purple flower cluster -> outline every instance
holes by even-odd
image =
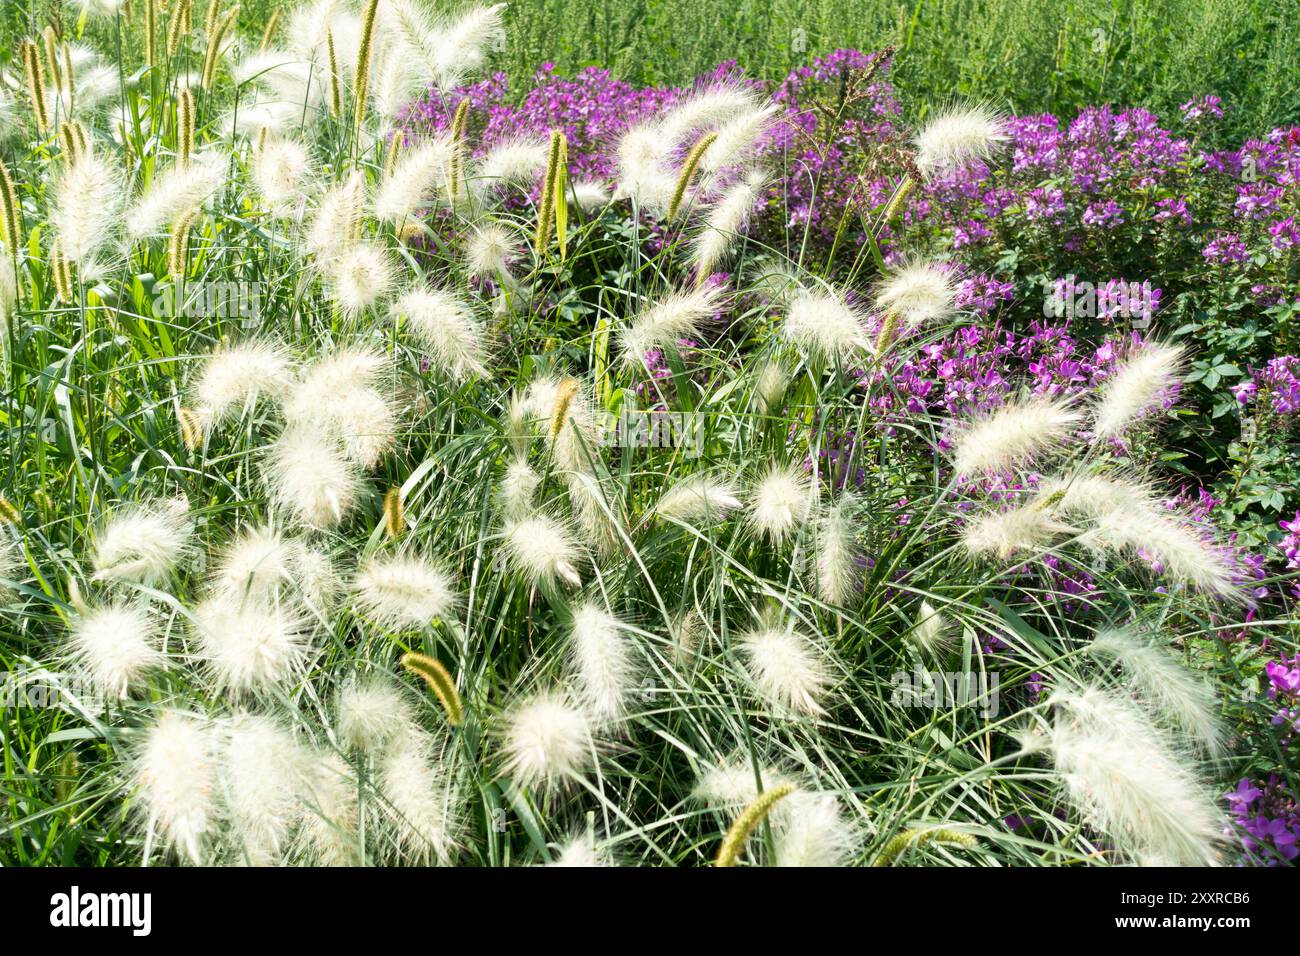
[[[1248,779],[1242,779],[1235,790],[1226,795],[1233,818],[1241,832],[1237,835],[1250,860],[1276,866],[1280,860],[1293,861],[1300,856],[1300,810],[1294,797],[1274,773],[1263,786],[1257,786]]]
[[[1300,420],[1300,356],[1285,355],[1270,359],[1264,368],[1254,373],[1248,380],[1233,386],[1232,390],[1238,402],[1244,405],[1256,400],[1263,395],[1269,411],[1284,420]]]
[[[1271,721],[1274,726],[1285,727],[1283,745],[1289,744],[1294,733],[1300,732],[1300,656],[1287,661],[1270,661],[1266,666],[1265,670],[1270,682],[1267,697],[1278,704],[1280,708]]]

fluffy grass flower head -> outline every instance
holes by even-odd
[[[540,693],[524,701],[509,715],[504,737],[505,769],[520,785],[535,787],[554,787],[571,781],[589,766],[593,757],[593,729],[590,718],[562,692],[550,691]]]

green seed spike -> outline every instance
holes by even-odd
[[[437,659],[419,653],[407,653],[400,660],[402,667],[422,678],[438,698],[444,709],[449,724],[454,727],[460,725],[463,720],[463,710],[462,703],[451,674]]]
[[[887,844],[872,865],[874,867],[890,867],[895,860],[910,844],[919,847],[932,842],[953,844],[969,848],[976,846],[978,841],[969,834],[946,828],[934,828],[930,829],[909,829],[893,837]]]
[[[738,815],[728,830],[719,849],[714,866],[719,867],[733,867],[744,848],[752,832],[766,817],[776,803],[793,792],[796,788],[793,784],[785,783],[763,792]]]
[[[667,214],[667,218],[671,220],[675,218],[680,207],[686,191],[704,154],[717,138],[717,132],[709,132],[698,140],[687,155],[685,159],[673,193]]]

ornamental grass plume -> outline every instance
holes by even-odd
[[[326,261],[352,245],[358,240],[366,208],[366,188],[364,176],[359,172],[353,172],[348,178],[333,186],[321,197],[305,237],[305,248],[322,260]]]
[[[465,241],[465,264],[470,275],[510,281],[509,265],[521,255],[522,247],[513,233],[504,226],[490,222],[472,227]]]
[[[443,134],[402,152],[392,171],[384,177],[377,190],[374,207],[376,219],[400,225],[433,203],[440,191],[449,192],[449,175],[454,146],[449,135]]]
[[[853,516],[858,504],[854,496],[846,493],[823,512],[818,522],[817,541],[817,571],[818,593],[828,604],[843,605],[849,602],[858,590],[859,573],[858,560],[860,552],[856,544]]]
[[[534,511],[534,495],[541,482],[541,476],[522,458],[516,458],[507,464],[498,492],[498,499],[503,516],[511,520],[521,520]]]
[[[779,801],[793,794],[796,788],[792,784],[784,783],[763,792],[738,815],[729,828],[720,846],[714,865],[718,867],[733,867],[744,850],[749,837],[753,831],[768,815]]]
[[[193,864],[204,863],[206,847],[219,820],[217,764],[218,747],[212,728],[201,718],[169,709],[163,711],[145,732],[135,756],[133,777],[140,791],[142,808],[150,836],[156,831]]]
[[[377,767],[378,786],[383,798],[390,836],[401,862],[425,866],[431,862],[441,866],[451,865],[458,851],[458,841],[461,828],[461,796],[454,763],[448,760],[449,754],[438,755],[436,742],[429,734],[416,730],[395,736],[379,760]]]
[[[637,683],[639,670],[635,658],[635,650],[625,631],[625,625],[603,608],[589,602],[581,605],[574,611],[569,642],[569,656],[584,710],[599,724],[616,723],[625,716],[629,700]]]
[[[240,602],[248,601],[273,604],[297,598],[305,600],[309,608],[319,609],[327,606],[338,586],[337,577],[328,556],[310,547],[300,539],[286,538],[272,526],[263,525],[244,529],[220,551],[209,582],[212,593]]]
[[[421,654],[411,652],[403,655],[400,661],[403,668],[421,678],[442,706],[448,725],[452,727],[457,727],[464,723],[464,705],[456,686],[456,680],[448,669],[436,658]]]
[[[266,692],[300,672],[309,652],[306,625],[296,611],[285,605],[265,605],[218,596],[203,601],[192,613],[200,656],[205,662],[217,690],[235,695]]]
[[[702,324],[718,313],[723,307],[724,290],[718,286],[708,286],[686,291],[676,291],[662,297],[640,312],[622,332],[620,337],[623,362],[627,365],[642,365],[645,361],[645,354],[653,349],[674,348],[679,340],[699,337]]]
[[[758,143],[773,125],[779,109],[776,104],[768,104],[761,107],[747,110],[719,125],[715,137],[702,156],[700,164],[704,173],[711,176],[733,165],[744,164],[752,160]]]
[[[290,389],[293,379],[293,366],[289,355],[279,344],[266,340],[251,340],[219,348],[206,358],[190,385],[190,401],[204,425],[230,419],[263,397],[276,401],[282,399]]]
[[[158,175],[126,214],[127,236],[135,242],[163,232],[186,215],[210,202],[226,183],[227,162],[214,154],[194,156],[189,163],[172,167]]]
[[[303,144],[291,139],[270,139],[253,152],[251,169],[253,186],[271,214],[279,218],[298,218],[304,208],[300,201],[307,181],[313,170],[311,158]]]
[[[88,609],[72,618],[70,629],[70,651],[79,668],[87,674],[97,693],[106,697],[125,699],[131,692],[140,689],[146,676],[151,672],[162,668],[167,661],[158,645],[158,624],[145,605],[134,603],[115,603]]]
[[[311,862],[321,865],[334,866],[356,865],[359,861],[357,836],[359,828],[358,783],[348,763],[336,752],[318,750],[312,754],[302,795],[303,817],[296,841],[297,852]]]
[[[414,711],[406,695],[397,685],[386,679],[377,677],[362,678],[354,677],[339,688],[334,707],[334,721],[339,740],[344,748],[380,754],[393,738],[410,733],[416,726]]]
[[[1069,798],[1087,821],[1111,839],[1119,856],[1139,862],[1154,858],[1176,865],[1201,866],[1217,864],[1223,836],[1223,819],[1213,797],[1203,788],[1193,767],[1131,703],[1095,686],[1058,690],[1051,699],[1056,712],[1049,745]]]
[[[905,635],[908,642],[918,651],[930,660],[941,660],[947,655],[952,643],[950,622],[947,617],[934,608],[930,601],[922,599],[915,622]]]
[[[396,268],[382,246],[362,241],[340,251],[325,264],[325,287],[327,295],[346,315],[355,316],[378,305],[381,299],[387,295],[396,280]]]
[[[1112,376],[1102,384],[1095,412],[1094,431],[1100,439],[1120,435],[1134,422],[1151,412],[1168,397],[1180,379],[1183,350],[1178,347],[1148,342],[1141,350],[1125,359]]]
[[[845,813],[842,803],[835,794],[798,789],[782,801],[778,808],[774,838],[774,864],[779,867],[842,867],[850,865],[860,852],[863,832]]]
[[[677,482],[664,492],[654,507],[655,516],[701,526],[725,520],[729,513],[742,507],[739,489],[729,480],[716,479],[705,475],[694,475]]]
[[[553,585],[561,581],[572,586],[580,586],[581,578],[577,569],[583,560],[582,552],[575,535],[568,526],[545,514],[536,513],[527,517],[509,520],[504,527],[505,548],[513,568],[532,583]]]
[[[221,752],[221,778],[227,813],[241,860],[251,865],[273,865],[280,862],[302,814],[300,796],[310,756],[289,730],[275,718],[241,711],[230,719],[224,747]]]
[[[962,531],[962,543],[970,554],[979,556],[989,555],[1005,561],[1017,554],[1047,551],[1056,540],[1064,536],[1080,534],[1079,530],[1057,519],[1052,513],[1035,503],[984,515],[969,522]]]
[[[275,440],[269,451],[267,462],[269,478],[276,506],[309,528],[320,530],[336,527],[359,503],[363,483],[356,465],[347,459],[333,442],[312,428],[290,426]]]
[[[816,355],[834,362],[843,362],[864,352],[869,346],[865,328],[865,317],[838,295],[802,290],[791,299],[781,332],[790,342]]]
[[[774,544],[781,544],[804,524],[811,512],[814,489],[810,479],[797,467],[774,462],[767,467],[754,484],[750,494],[750,523],[757,532]]]
[[[931,179],[951,173],[975,161],[988,161],[1010,137],[1006,121],[994,111],[984,105],[970,105],[951,108],[935,114],[918,133],[915,141],[917,149],[916,164],[926,179]]]
[[[1148,702],[1157,716],[1171,722],[1177,731],[1212,758],[1224,755],[1225,739],[1213,690],[1209,684],[1166,649],[1158,648],[1147,639],[1126,630],[1110,629],[1098,633],[1087,649],[1090,654],[1115,661],[1121,668],[1130,685],[1144,702]]]
[[[358,573],[354,586],[357,602],[363,613],[382,627],[393,630],[425,627],[437,619],[444,619],[453,613],[456,603],[456,594],[450,577],[425,558],[413,555],[369,559]]]
[[[390,451],[396,440],[397,414],[390,398],[376,387],[391,367],[387,359],[378,353],[362,348],[343,348],[318,359],[291,389],[284,404],[285,416],[292,430],[315,432],[325,444],[336,443],[341,446],[345,458],[365,469],[373,468]]]
[[[1071,437],[1081,416],[1062,402],[1043,398],[1030,398],[1005,405],[983,418],[967,424],[954,438],[952,454],[955,472],[960,475],[973,476],[998,472],[1028,464],[1037,457],[1060,449]]]
[[[668,166],[670,146],[659,125],[654,123],[643,123],[629,128],[620,139],[617,151],[618,183],[615,198],[627,198],[638,207],[654,214],[665,214],[671,203],[679,177],[672,172]]]
[[[951,271],[942,264],[920,261],[913,261],[891,271],[878,286],[875,296],[876,307],[883,312],[896,314],[912,328],[927,324],[940,322],[952,314],[957,291],[957,284]]]
[[[745,658],[748,674],[756,692],[767,705],[813,716],[825,714],[822,702],[830,682],[830,676],[824,657],[811,638],[792,630],[765,627],[745,634],[739,645]]]
[[[591,868],[610,867],[615,865],[612,855],[606,846],[596,844],[592,835],[582,833],[570,838],[557,848],[553,858],[546,866],[568,868]]]
[[[697,282],[702,283],[729,260],[737,240],[745,228],[761,196],[769,177],[765,171],[755,171],[727,187],[718,200],[708,208],[702,226],[692,241],[691,257]]]
[[[1208,530],[1197,526],[1184,516],[1151,508],[1134,509],[1112,511],[1100,517],[1087,541],[1108,550],[1127,552],[1148,562],[1154,570],[1192,589],[1220,599],[1242,602],[1250,600],[1249,592],[1242,585],[1242,578],[1231,550],[1216,543]]]
[[[123,199],[125,192],[123,178],[115,166],[105,158],[89,153],[79,156],[58,178],[49,219],[63,256],[76,267],[83,281],[99,277],[109,265],[106,258],[117,254],[117,240],[122,222]]]
[[[552,690],[538,693],[519,704],[508,715],[503,738],[504,770],[522,787],[553,789],[575,779],[591,766],[595,751],[592,721],[564,692]]]
[[[403,319],[404,327],[425,351],[433,365],[454,381],[462,381],[471,376],[483,377],[487,374],[485,341],[486,333],[469,305],[450,291],[413,289],[404,293],[391,305],[390,313]]]
[[[514,186],[528,188],[535,186],[546,168],[550,154],[550,142],[533,136],[522,136],[506,140],[492,147],[479,161],[473,185],[481,195],[494,186]]]
[[[155,588],[167,583],[174,569],[192,553],[191,537],[193,529],[185,498],[168,500],[127,507],[112,516],[94,532],[91,560],[95,581],[133,583]]]

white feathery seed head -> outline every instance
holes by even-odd
[[[612,856],[607,847],[596,844],[592,835],[583,833],[572,837],[559,847],[548,867],[595,868],[615,866]]]
[[[383,627],[394,630],[425,627],[434,620],[448,617],[455,608],[456,596],[451,579],[427,559],[413,555],[370,558],[359,572],[355,584],[357,602],[365,615]]]
[[[722,82],[699,88],[674,105],[656,124],[658,136],[670,146],[680,145],[693,133],[712,128],[721,128],[751,116],[761,108],[753,95],[742,84]]]
[[[242,859],[252,865],[273,865],[281,861],[291,834],[301,815],[300,796],[308,755],[289,730],[271,717],[240,712],[231,719],[223,752],[222,767],[226,807],[242,852]]]
[[[965,526],[962,535],[963,544],[972,555],[991,555],[1003,561],[1019,553],[1046,551],[1058,537],[1080,533],[1077,529],[1057,519],[1050,511],[1032,503],[1005,511],[992,513],[974,519]]]
[[[348,749],[360,749],[376,753],[382,750],[394,736],[410,732],[416,725],[414,713],[408,700],[401,690],[390,681],[374,677],[366,679],[355,678],[347,682],[339,691],[335,706],[335,725],[341,744]]]
[[[774,820],[774,862],[777,867],[841,867],[850,865],[858,853],[862,840],[862,830],[845,813],[836,794],[799,789],[792,793],[777,805]]]
[[[455,147],[448,134],[442,134],[402,152],[392,172],[380,183],[375,200],[375,216],[381,221],[400,224],[434,202],[439,190],[447,190],[449,173]]]
[[[460,827],[459,806],[459,789],[453,765],[447,766],[447,753],[438,758],[434,741],[427,733],[413,730],[395,738],[378,762],[378,786],[385,800],[384,810],[389,817],[392,836],[400,860],[404,863],[450,865],[455,858]]]
[[[562,692],[546,691],[535,695],[522,702],[509,714],[504,737],[505,769],[519,785],[533,787],[554,787],[570,781],[582,773],[591,765],[594,755],[593,728],[590,718]]]
[[[557,520],[544,514],[535,514],[529,517],[509,521],[504,528],[505,546],[513,567],[533,583],[553,583],[560,581],[576,587],[582,583],[577,569],[582,560],[582,551],[572,530]]]
[[[915,141],[917,149],[916,165],[927,179],[953,172],[976,160],[983,161],[990,159],[1010,137],[1006,121],[991,109],[980,104],[953,108],[938,113],[930,119],[918,134]]]
[[[721,287],[712,286],[670,293],[642,311],[621,333],[621,347],[625,365],[639,365],[645,361],[644,356],[649,350],[674,347],[679,339],[698,337],[701,324],[713,317],[722,306],[723,291]]]
[[[151,587],[161,586],[169,579],[174,568],[190,554],[193,527],[188,514],[188,503],[182,497],[165,501],[127,508],[110,518],[94,533],[94,545],[91,559],[96,581],[116,581],[136,583]]]
[[[919,651],[932,659],[940,659],[945,655],[951,643],[951,627],[947,617],[934,608],[928,600],[922,600],[914,625],[905,635],[907,640]]]
[[[1125,359],[1113,375],[1102,384],[1096,409],[1094,430],[1099,438],[1121,435],[1129,425],[1151,412],[1161,403],[1180,378],[1183,350],[1178,347],[1149,342],[1137,353]]]
[[[585,710],[598,722],[618,722],[625,714],[628,701],[637,680],[638,670],[634,656],[634,648],[624,630],[624,624],[603,608],[591,603],[583,603],[574,613],[570,637],[570,657]]]
[[[167,660],[157,645],[157,624],[145,606],[122,603],[93,608],[73,618],[71,625],[71,648],[74,658],[87,674],[98,692],[107,697],[126,698],[131,691],[138,689],[149,672],[164,666]]]
[[[254,187],[272,214],[282,218],[294,217],[300,211],[305,182],[312,169],[309,153],[301,143],[290,139],[271,139],[255,152],[252,163],[252,179]]]
[[[1069,440],[1081,416],[1061,402],[1042,398],[1033,398],[1005,405],[984,418],[969,424],[956,436],[953,446],[954,468],[959,475],[974,476],[996,472],[1026,464],[1049,450],[1057,450]]]
[[[362,493],[363,483],[355,465],[343,456],[334,442],[308,427],[289,427],[277,438],[271,447],[268,462],[273,495],[277,506],[310,528],[317,530],[333,528],[356,506]]]
[[[879,311],[896,313],[910,326],[915,327],[928,323],[941,321],[952,312],[957,289],[952,273],[940,264],[921,261],[916,261],[897,268],[888,275],[876,291],[875,301]]]
[[[704,152],[700,160],[700,166],[705,174],[714,174],[728,167],[750,161],[762,136],[771,128],[779,108],[775,103],[760,107],[748,109],[719,126],[716,130],[716,137]]]
[[[770,705],[816,716],[825,713],[821,701],[831,680],[823,656],[809,637],[794,631],[774,628],[765,628],[743,635],[740,646],[745,657],[750,678],[759,696]]]
[[[292,610],[283,606],[267,606],[220,597],[207,599],[193,610],[193,616],[200,654],[206,662],[218,687],[236,694],[266,691],[300,671],[308,652],[306,633],[303,623]]]
[[[813,486],[807,475],[797,466],[774,463],[756,480],[750,495],[751,508],[750,522],[757,531],[773,543],[780,544],[806,522],[812,507]]]
[[[1038,486],[1035,498],[1042,506],[1063,515],[1084,517],[1095,520],[1107,515],[1128,511],[1153,508],[1155,497],[1151,489],[1141,482],[1099,475],[1069,475],[1044,479]]]
[[[280,594],[291,586],[296,572],[297,543],[287,541],[272,527],[264,526],[246,529],[238,534],[222,553],[212,576],[211,582],[214,593],[239,601],[248,600],[273,604]]]
[[[1145,559],[1155,570],[1192,589],[1221,599],[1243,602],[1249,600],[1249,591],[1244,587],[1231,551],[1217,543],[1207,529],[1198,528],[1185,516],[1155,507],[1122,509],[1100,516],[1086,541],[1110,550],[1126,551]]]
[[[291,426],[333,438],[342,443],[345,456],[366,469],[373,467],[388,453],[396,439],[396,412],[390,400],[373,385],[390,366],[385,356],[367,350],[350,348],[338,351],[317,360],[289,393],[285,406],[285,416]]]
[[[1098,633],[1088,648],[1089,653],[1116,661],[1142,699],[1150,703],[1157,714],[1173,724],[1187,739],[1214,758],[1224,753],[1224,732],[1217,713],[1218,708],[1212,687],[1165,649],[1158,648],[1146,639],[1125,630],[1111,629]]]
[[[191,386],[192,401],[203,421],[216,421],[231,417],[262,395],[278,401],[292,384],[293,372],[290,358],[280,346],[263,340],[255,340],[217,349],[203,363]]]
[[[358,784],[351,768],[345,759],[333,751],[315,751],[309,763],[301,799],[303,811],[298,843],[311,861],[320,865],[337,866],[358,864],[357,832],[359,823]]]
[[[465,254],[467,269],[471,275],[493,278],[509,277],[509,264],[521,255],[521,248],[515,234],[505,226],[489,222],[473,228],[466,239]]]
[[[481,376],[486,375],[485,332],[469,305],[448,291],[416,289],[406,292],[395,301],[391,308],[392,315],[403,317],[407,329],[428,354],[434,366],[455,380],[460,381],[472,375]]]
[[[207,204],[226,182],[227,175],[226,162],[212,154],[193,157],[189,164],[173,166],[156,176],[142,196],[132,206],[126,216],[127,234],[133,240],[138,241],[164,232],[175,222],[190,212]]]
[[[619,179],[615,197],[630,199],[641,208],[656,214],[666,212],[676,185],[676,177],[669,167],[670,140],[666,139],[659,124],[651,122],[632,126],[621,137],[617,150]]]
[[[545,169],[549,159],[549,143],[529,135],[503,141],[490,149],[479,162],[475,186],[482,192],[497,186],[515,186],[530,188],[534,185]]]
[[[779,415],[788,384],[788,377],[784,368],[778,362],[766,362],[761,369],[754,386],[754,407],[761,416],[769,417]]]
[[[855,539],[853,515],[858,503],[853,495],[844,493],[835,504],[825,509],[819,521],[817,540],[817,575],[819,596],[829,604],[845,605],[857,591],[859,577],[857,563],[859,552]]]
[[[174,710],[165,710],[146,731],[136,756],[134,776],[140,791],[149,831],[156,831],[190,861],[199,865],[203,862],[206,843],[217,824],[220,810],[217,799],[217,743],[210,727],[199,718]]]
[[[95,278],[106,268],[105,256],[116,252],[126,191],[122,175],[106,158],[89,153],[79,157],[57,180],[50,215],[51,224],[63,255],[77,267],[83,280]]]
[[[363,174],[358,171],[353,173],[345,180],[333,186],[321,197],[305,237],[306,248],[322,260],[328,260],[356,242],[366,208],[366,186]]]
[[[515,458],[507,465],[499,491],[499,499],[503,515],[510,520],[522,519],[533,511],[533,497],[542,479],[524,458]]]
[[[573,183],[571,188],[566,194],[566,200],[573,203],[586,214],[597,211],[608,205],[612,197],[612,193],[608,186],[597,180],[581,180]]]
[[[697,278],[706,278],[727,262],[737,239],[746,226],[768,180],[768,174],[763,171],[755,171],[727,187],[719,199],[709,207],[701,229],[692,242],[691,256]]]
[[[676,483],[661,496],[654,509],[657,516],[687,523],[701,525],[724,520],[729,512],[740,508],[742,504],[738,490],[732,481],[715,479],[708,476],[693,475]]]
[[[1051,699],[1057,710],[1049,743],[1058,773],[1062,775],[1069,798],[1090,824],[1111,838],[1119,852],[1132,859],[1159,858],[1176,865],[1201,866],[1217,864],[1224,827],[1222,814],[1194,771],[1151,722],[1129,702],[1094,686],[1077,690],[1059,690]]]
[[[839,296],[803,290],[792,297],[782,328],[783,335],[794,344],[833,361],[842,361],[865,351],[870,346],[866,334],[864,316]]]
[[[346,313],[354,316],[375,306],[389,291],[395,280],[395,268],[387,253],[379,246],[366,242],[359,242],[331,258],[326,267],[326,290],[329,297]]]
[[[754,768],[748,757],[738,756],[708,769],[701,775],[693,792],[695,798],[715,808],[726,810],[734,810],[752,803],[758,796],[760,792]],[[793,784],[795,780],[778,768],[766,766],[761,768],[762,792],[787,784]]]

